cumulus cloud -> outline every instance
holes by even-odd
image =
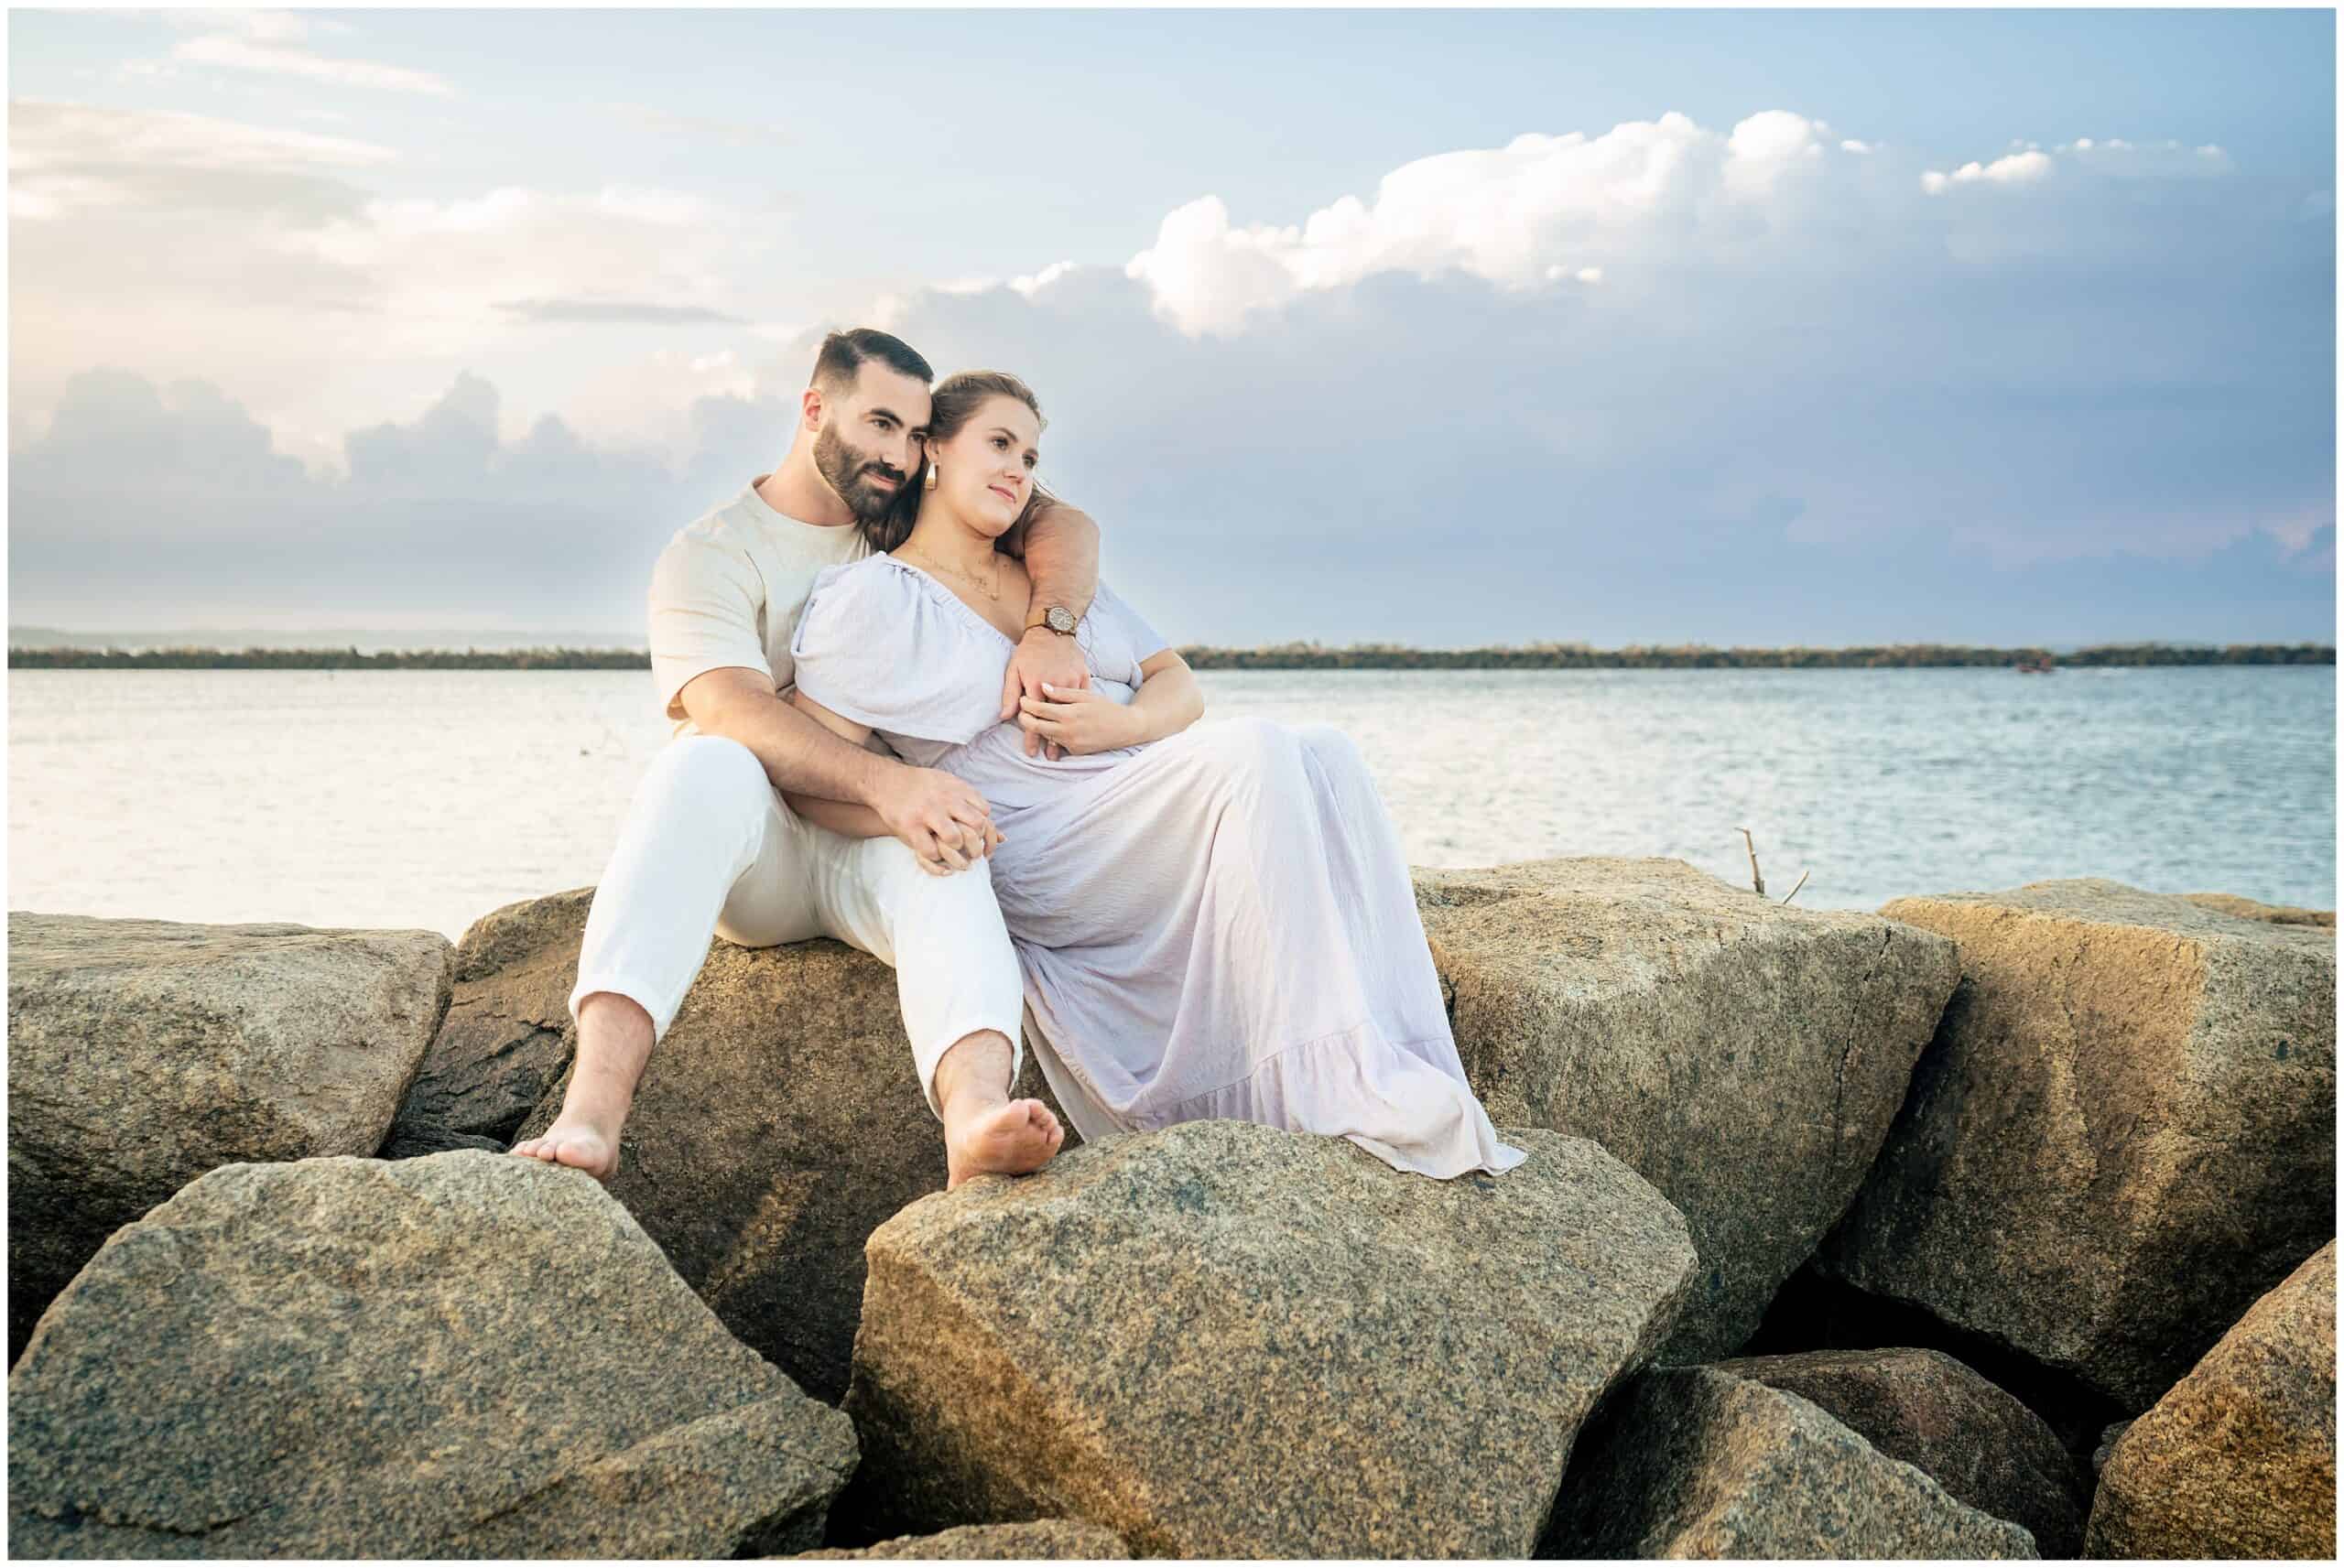
[[[1680,115],[1424,158],[1296,221],[1242,223],[1212,195],[1180,206],[1127,265],[1053,263],[1006,279],[899,291],[881,316],[943,369],[994,363],[1029,377],[1050,412],[1044,473],[1105,521],[1111,572],[1177,638],[1666,639],[2263,635],[2282,609],[2302,628],[2333,617],[2333,233],[2196,147],[2018,145],[1930,193],[1915,154],[1847,138],[1822,121],[1770,113],[1714,131]],[[404,594],[494,623],[634,624],[647,551],[778,455],[820,330],[769,323],[739,330],[736,352],[678,350],[613,361],[552,418],[519,416],[487,380],[442,374],[430,399],[331,429],[337,461],[287,478],[283,421],[247,399],[240,425],[190,392],[96,386],[60,432],[16,427],[18,618],[72,623],[71,595],[129,573],[273,589],[305,607]],[[722,267],[683,240],[724,230],[722,217],[662,193],[612,191],[358,205],[277,243],[399,305],[377,335],[551,331],[504,307],[564,302],[731,311]],[[108,484],[150,484],[144,505],[75,482],[104,449],[205,451],[179,432],[200,416],[253,466],[246,480],[115,461]],[[172,495],[247,496],[173,509]]]
[[[1383,178],[1372,202],[1348,195],[1297,223],[1235,225],[1219,197],[1200,197],[1165,217],[1154,244],[1129,261],[1127,275],[1148,285],[1163,316],[1191,335],[1238,331],[1254,312],[1275,308],[1304,291],[1341,288],[1386,272],[1428,277],[1453,271],[1514,290],[1592,269],[1616,273],[1644,251],[1731,243],[1754,222],[1794,221],[1802,210],[1801,187],[1847,149],[1826,139],[1826,124],[1785,110],[1751,114],[1724,133],[1703,128],[1681,113],[1621,124],[1603,134],[1524,135],[1501,148],[1450,152],[1407,164]]]
[[[12,399],[46,412],[71,375],[92,364],[131,364],[161,381],[234,377],[238,393],[314,460],[386,399],[421,396],[465,360],[495,351],[502,338],[542,343],[550,332],[722,326],[749,319],[740,307],[775,227],[751,224],[694,195],[627,186],[581,191],[503,188],[442,199],[385,195],[369,187],[397,164],[395,151],[364,139],[190,114],[33,101],[11,104]]]

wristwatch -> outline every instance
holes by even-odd
[[[1037,618],[1030,613],[1026,630],[1030,632],[1037,626],[1044,627],[1058,634],[1070,636],[1075,634],[1079,620],[1065,606],[1054,604],[1046,608]]]

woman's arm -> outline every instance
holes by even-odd
[[[783,791],[783,799],[798,816],[844,837],[861,838],[896,836],[882,816],[871,806]],[[963,870],[974,859],[988,855],[1004,838],[988,819],[983,823],[982,847],[967,855],[960,851],[971,842],[965,835],[959,846],[932,838],[942,857],[934,860],[916,849],[916,860],[923,869],[939,875]],[[868,739],[871,730],[838,715],[793,687],[790,699],[793,706],[841,738],[859,747]]]
[[[1049,687],[1045,698],[1025,697],[1021,704],[1030,731],[1054,741],[1070,754],[1086,754],[1147,743],[1184,730],[1202,713],[1205,702],[1192,671],[1176,651],[1167,648],[1140,665],[1141,682],[1129,705],[1121,703],[1091,687],[1070,690]]]
[[[1140,664],[1143,681],[1128,708],[1143,720],[1141,734],[1132,744],[1142,744],[1182,732],[1200,717],[1204,708],[1204,697],[1190,667],[1175,650],[1167,648]]]

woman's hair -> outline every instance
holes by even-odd
[[[934,387],[928,438],[943,443],[959,434],[986,401],[995,396],[1009,396],[1026,405],[1046,429],[1047,422],[1031,388],[1020,379],[1002,371],[971,371],[951,374]],[[874,551],[891,551],[907,539],[916,523],[928,466],[924,457],[884,514],[860,525]],[[1038,481],[1013,528],[1023,524],[1036,513],[1058,503]]]

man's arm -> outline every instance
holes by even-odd
[[[1025,514],[1002,537],[1001,547],[1024,562],[1032,584],[1032,604],[1037,608],[1062,604],[1078,619],[1086,612],[1097,588],[1100,530],[1087,512],[1038,492]]]
[[[705,671],[683,686],[678,699],[700,731],[735,741],[753,752],[777,789],[870,807],[886,832],[902,839],[923,860],[943,859],[938,846],[987,843],[991,811],[980,794],[965,782],[938,770],[914,768],[867,751],[837,727],[859,730],[833,714],[834,727],[791,707],[773,688],[769,676],[740,666]]]
[[[1005,722],[1017,715],[1022,698],[1042,697],[1045,684],[1070,690],[1087,685],[1087,670],[1075,639],[1037,624],[1043,610],[1060,604],[1079,619],[1089,608],[1098,582],[1099,529],[1091,518],[1077,507],[1038,498],[1004,538],[1004,547],[1023,558],[1032,585],[1028,626],[1020,639],[1005,673],[998,719]],[[1030,730],[1024,739],[1028,756],[1048,743]],[[1053,745],[1046,753],[1054,760],[1059,753]]]

